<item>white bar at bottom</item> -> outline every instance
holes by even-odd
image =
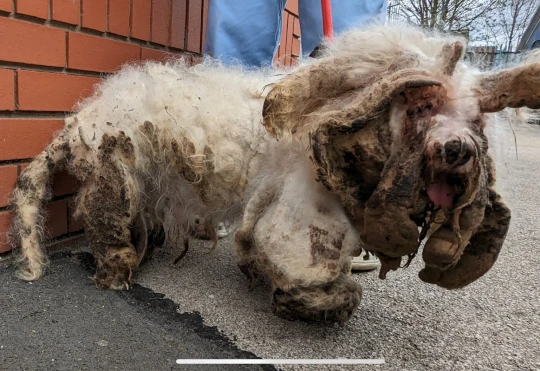
[[[359,364],[372,365],[385,363],[384,359],[348,359],[345,358],[341,359],[177,359],[176,364],[331,364],[335,365],[342,364],[347,364],[352,365]]]

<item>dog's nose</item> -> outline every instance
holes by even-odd
[[[444,144],[445,160],[448,165],[460,166],[466,164],[472,156],[474,152],[473,148],[468,144],[458,139],[454,139],[449,141]]]
[[[456,140],[451,140],[445,143],[444,147],[446,162],[450,165],[457,161],[459,157],[462,145],[460,140],[454,139]]]

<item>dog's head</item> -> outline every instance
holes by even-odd
[[[424,226],[436,208],[446,215],[440,234],[450,228],[451,234],[442,239],[449,240],[449,246],[424,249],[425,264],[444,270],[454,268],[474,234],[485,218],[486,206],[492,205],[491,187],[494,182],[494,172],[485,133],[486,114],[512,107],[540,108],[540,63],[531,62],[496,73],[478,73],[461,63],[465,41],[455,38],[428,35],[416,30],[394,30],[381,28],[371,32],[353,31],[327,47],[322,58],[299,69],[274,85],[266,98],[263,109],[264,124],[269,133],[278,139],[285,136],[309,137],[312,160],[316,168],[318,179],[341,200],[345,208],[358,225],[363,241],[383,259],[383,271],[398,268],[402,256],[415,254],[422,236],[418,226]]]

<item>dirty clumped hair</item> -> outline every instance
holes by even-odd
[[[282,317],[346,322],[361,302],[361,286],[350,278],[351,259],[365,249],[381,259],[381,279],[417,254],[420,241],[427,238],[422,254],[425,264],[419,276],[423,281],[451,289],[463,287],[479,278],[492,267],[504,242],[511,214],[495,187],[499,122],[497,112],[510,108],[540,108],[540,53],[519,64],[496,72],[483,72],[462,62],[465,39],[401,27],[373,27],[349,31],[319,49],[319,56],[283,74],[270,70],[250,70],[237,66],[227,66],[208,58],[197,66],[189,66],[183,59],[127,66],[97,86],[93,96],[81,102],[48,147],[21,173],[11,202],[14,209],[14,246],[19,246],[19,278],[32,281],[42,276],[48,259],[42,249],[44,205],[49,196],[48,183],[55,172],[65,169],[81,181],[82,186],[77,199],[77,214],[85,223],[85,229],[97,266],[93,280],[101,287],[120,290],[132,287],[135,270],[157,245],[185,243],[193,228],[205,229],[214,239],[217,220],[236,219],[235,248],[239,267],[253,285],[261,276],[271,281],[273,310]]]

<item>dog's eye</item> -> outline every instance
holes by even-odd
[[[426,116],[430,114],[432,110],[433,106],[430,104],[428,104],[422,107],[418,107],[417,114],[419,116]]]
[[[409,117],[414,116],[424,117],[430,115],[433,107],[432,104],[427,104],[423,106],[419,106],[414,109],[411,109],[407,110],[407,114]]]

